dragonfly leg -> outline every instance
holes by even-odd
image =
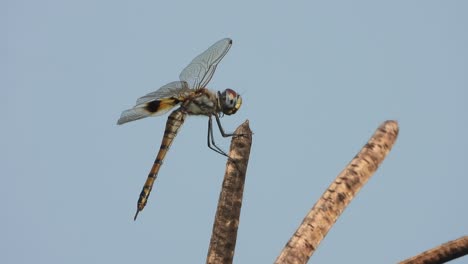
[[[227,157],[229,157],[222,149],[217,146],[214,140],[213,131],[212,120],[211,116],[209,116],[208,129],[207,141],[208,145],[209,148],[218,153]]]
[[[225,133],[225,132],[222,126],[218,115],[217,114],[213,115],[215,116],[218,127],[222,136],[225,137],[230,137],[236,135],[235,133]],[[211,117],[210,118],[211,120]]]
[[[213,133],[212,118],[213,117],[209,116],[208,131],[208,147],[218,153],[227,157],[236,167],[238,169],[237,163],[236,160],[232,158],[228,155],[220,148],[215,144]],[[214,116],[216,116],[218,125],[224,137],[230,137],[228,136],[238,135],[236,134],[228,134],[224,133],[220,124],[219,119],[217,115]]]
[[[225,133],[225,132],[221,124],[219,116],[216,113],[215,115],[218,127],[222,136],[224,137],[241,136],[247,136],[244,134],[229,133]]]

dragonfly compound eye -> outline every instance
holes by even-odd
[[[236,92],[231,89],[227,89],[220,94],[221,98],[221,107],[224,114],[231,115],[236,113],[239,109],[242,103],[242,100],[240,96]]]

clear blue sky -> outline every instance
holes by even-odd
[[[180,72],[194,57],[219,39],[229,36],[235,42],[221,63],[209,86],[215,90],[234,89],[243,95],[244,103],[238,114],[222,118],[225,129],[231,131],[248,118],[255,134],[247,177],[235,258],[235,263],[272,263],[306,214],[336,176],[361,148],[380,124],[388,119],[399,120],[400,135],[394,148],[378,171],[346,210],[311,259],[310,263],[392,263],[468,233],[467,187],[468,141],[468,3],[464,1],[229,1],[2,1],[1,87],[0,106],[4,114],[0,143],[0,202],[3,216],[0,220],[0,263],[204,263],[226,160],[206,147],[207,118],[193,117],[187,120],[167,156],[148,204],[135,223],[133,218],[139,193],[154,159],[163,133],[166,116],[146,119],[120,126],[114,125],[122,111],[132,106],[137,98],[177,79]],[[218,142],[227,150],[230,142],[216,134]]]

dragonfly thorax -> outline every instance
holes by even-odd
[[[239,109],[242,103],[242,99],[240,95],[239,95],[233,90],[228,88],[222,92],[218,91],[218,100],[220,109],[224,114],[229,115],[235,114]]]

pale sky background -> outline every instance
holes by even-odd
[[[122,111],[132,106],[137,98],[177,79],[180,72],[193,58],[221,38],[230,37],[235,42],[208,86],[215,90],[234,89],[242,95],[244,103],[238,114],[222,118],[225,130],[232,131],[247,118],[254,133],[234,263],[272,263],[311,207],[337,175],[367,141],[381,123],[389,119],[399,120],[400,135],[394,148],[377,172],[344,212],[311,259],[309,263],[394,263],[433,247],[468,234],[468,153],[468,1],[361,1],[47,1],[1,1],[1,111],[4,115],[0,143],[0,204],[3,212],[0,221],[0,263],[204,263],[208,247],[226,159],[206,147],[207,117],[189,117],[167,156],[147,206],[135,223],[133,218],[139,193],[158,150],[167,116],[145,119],[121,126],[115,124]],[[230,141],[215,133],[217,142],[227,151]],[[452,263],[468,263],[467,257]]]

